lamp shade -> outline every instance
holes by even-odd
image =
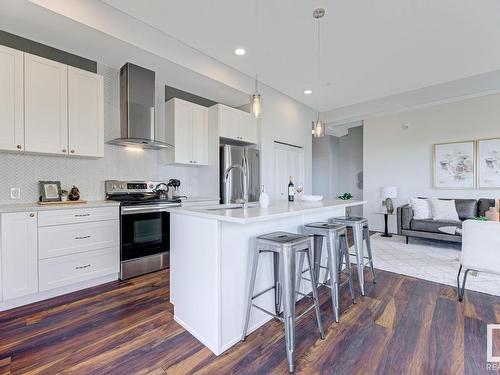
[[[397,198],[398,196],[398,188],[395,186],[384,186],[380,188],[380,195],[382,199],[391,198]]]

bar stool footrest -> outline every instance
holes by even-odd
[[[261,311],[281,321],[282,322],[285,320],[280,316],[270,312],[267,310],[255,304],[252,304],[252,306]]]

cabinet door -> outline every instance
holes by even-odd
[[[232,139],[239,140],[241,136],[240,133],[240,128],[239,124],[241,120],[239,114],[234,110],[220,105],[219,112],[219,136],[222,137]]]
[[[192,106],[192,123],[193,135],[192,139],[193,145],[193,158],[194,164],[199,165],[208,165],[208,108],[194,104]]]
[[[68,127],[67,116],[67,65],[43,58],[25,53],[24,63],[25,71],[25,150],[32,152],[63,154],[68,154],[68,142],[67,131]]]
[[[258,144],[257,124],[257,120],[250,114],[243,112],[240,115],[240,120],[239,122],[240,126],[240,134],[241,140],[249,143]]]
[[[23,52],[6,47],[0,45],[0,145],[0,149],[5,150],[16,150],[20,151],[24,150],[24,123],[23,68]]]
[[[192,136],[193,132],[192,121],[192,104],[182,100],[175,100],[175,120],[174,118],[175,126],[175,163],[192,164],[193,158],[193,149]]]
[[[38,292],[38,262],[37,239],[37,216],[35,212],[22,212],[18,213],[6,213],[1,215],[1,269],[3,296],[4,300],[20,297]]]
[[[104,125],[103,102],[103,77],[93,73],[72,67],[68,67],[68,136],[69,142],[68,147],[70,155],[100,157],[104,157]]]

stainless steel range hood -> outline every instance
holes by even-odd
[[[121,137],[107,142],[111,144],[125,146],[133,146],[156,150],[173,146],[167,143],[157,140],[155,136],[155,72],[127,62],[120,70],[120,109]]]

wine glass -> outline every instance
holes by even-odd
[[[299,183],[295,186],[295,190],[298,195],[300,195],[302,193],[303,189],[303,183],[299,182],[301,183]]]

